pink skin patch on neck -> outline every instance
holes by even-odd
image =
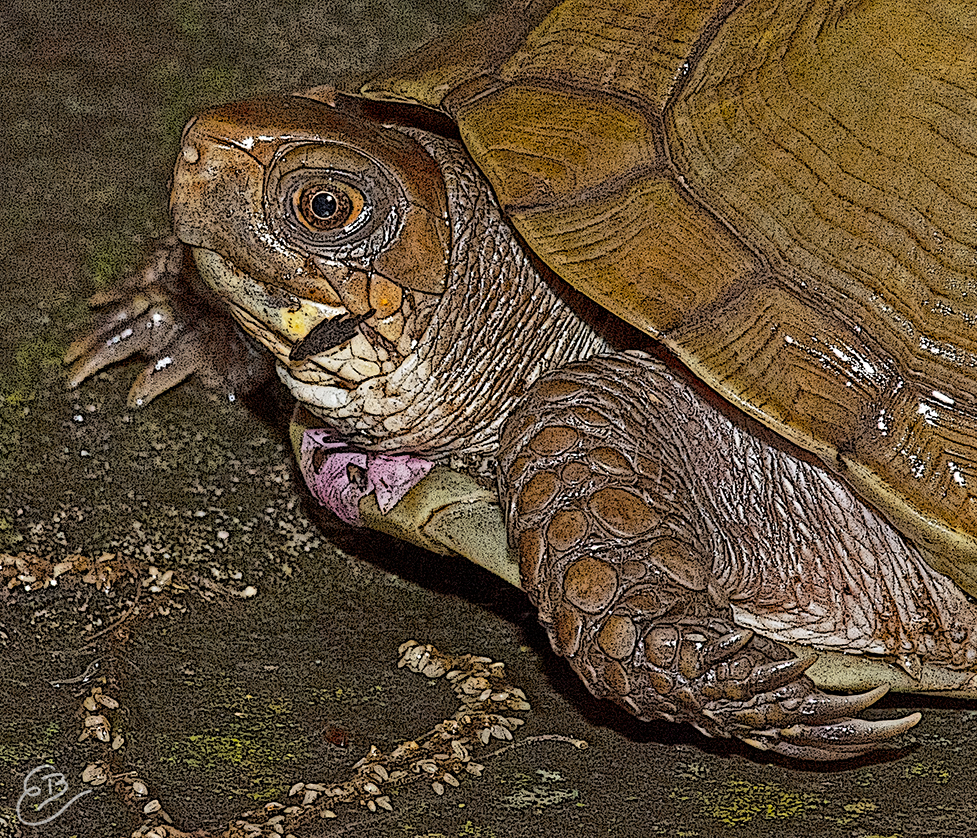
[[[353,451],[333,432],[327,429],[304,430],[300,454],[300,469],[311,492],[322,505],[327,507],[345,522],[355,526],[364,526],[359,509],[359,500],[374,492],[380,512],[386,514],[415,486],[429,473],[435,463],[409,454],[389,455]]]

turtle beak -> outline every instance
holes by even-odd
[[[289,354],[289,361],[297,362],[345,344],[354,337],[360,325],[376,313],[375,309],[371,309],[363,315],[354,316],[348,313],[332,319],[324,319],[311,329],[305,337],[294,344]]]

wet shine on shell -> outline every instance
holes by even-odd
[[[719,394],[824,460],[923,548],[934,565],[977,594],[977,11],[964,0],[760,0],[745,2],[550,0],[511,7],[412,58],[362,90],[365,96],[437,107],[456,120],[469,151],[492,183],[509,216],[538,255],[568,281],[621,317],[662,341]]]

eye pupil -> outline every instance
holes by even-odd
[[[331,219],[335,215],[339,208],[339,203],[335,195],[329,192],[322,191],[315,194],[310,203],[311,209],[315,216],[323,220]]]

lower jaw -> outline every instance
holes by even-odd
[[[345,407],[350,402],[350,391],[345,388],[322,383],[311,383],[303,381],[294,376],[288,368],[280,362],[277,366],[277,370],[279,377],[297,400],[313,409],[330,411]]]

